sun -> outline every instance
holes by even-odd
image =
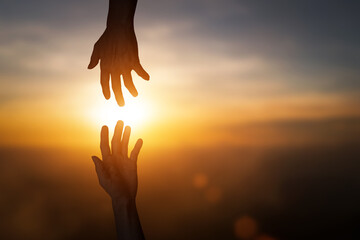
[[[151,110],[150,108],[151,104],[140,99],[130,98],[126,100],[125,106],[121,107],[118,106],[115,101],[108,101],[105,103],[98,104],[92,109],[91,114],[93,118],[97,124],[106,125],[110,128],[113,128],[118,120],[124,121],[124,124],[137,129],[147,124],[150,120]]]

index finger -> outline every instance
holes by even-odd
[[[131,74],[130,72],[125,72],[127,73],[123,73],[123,77],[124,83],[125,86],[132,95],[133,96],[135,97],[138,96],[138,93],[132,79]]]

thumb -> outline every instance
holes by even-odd
[[[106,176],[105,171],[103,164],[103,160],[102,162],[98,157],[94,156],[91,157],[94,163],[96,172],[99,179],[100,182],[105,176]]]
[[[88,69],[93,69],[98,63],[100,59],[100,57],[98,47],[94,46],[94,47],[91,57],[90,62],[88,66]]]

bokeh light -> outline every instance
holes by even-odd
[[[199,173],[195,175],[193,179],[193,184],[195,188],[201,189],[207,186],[208,184],[208,178],[205,174],[201,173]]]
[[[243,216],[235,221],[234,228],[235,236],[239,238],[240,239],[245,239],[243,240],[250,239],[251,239],[257,234],[258,228],[257,222],[252,218],[249,216]]]

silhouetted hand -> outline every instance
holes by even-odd
[[[102,156],[102,160],[95,156],[92,157],[95,165],[98,178],[100,184],[106,192],[110,195],[113,200],[124,202],[135,201],[137,190],[138,181],[137,178],[137,161],[138,155],[143,143],[142,139],[138,139],[129,157],[128,154],[128,146],[131,128],[126,126],[122,137],[123,127],[123,122],[118,120],[111,143],[111,150],[109,144],[109,136],[107,127],[103,126],[101,130],[101,140],[100,145]]]
[[[118,120],[111,143],[111,150],[109,144],[109,136],[107,127],[103,126],[101,130],[101,136],[100,145],[102,156],[102,160],[95,156],[92,157],[100,184],[103,188],[111,197],[114,214],[118,240],[145,240],[137,210],[135,198],[136,198],[138,184],[137,167],[137,161],[138,155],[143,143],[142,139],[138,139],[129,157],[128,154],[128,146],[130,135],[130,127],[126,126],[122,137],[123,127],[124,123]]]
[[[106,29],[100,38],[95,44],[88,68],[93,69],[98,63],[100,60],[100,78],[103,94],[106,99],[110,99],[110,76],[111,78],[111,84],[117,102],[119,106],[123,106],[125,104],[121,87],[120,76],[122,76],[125,86],[135,98],[138,94],[132,79],[131,72],[133,70],[141,77],[145,80],[149,80],[149,75],[143,68],[140,63],[138,53],[138,46],[133,23],[137,0],[110,0],[108,17]]]

